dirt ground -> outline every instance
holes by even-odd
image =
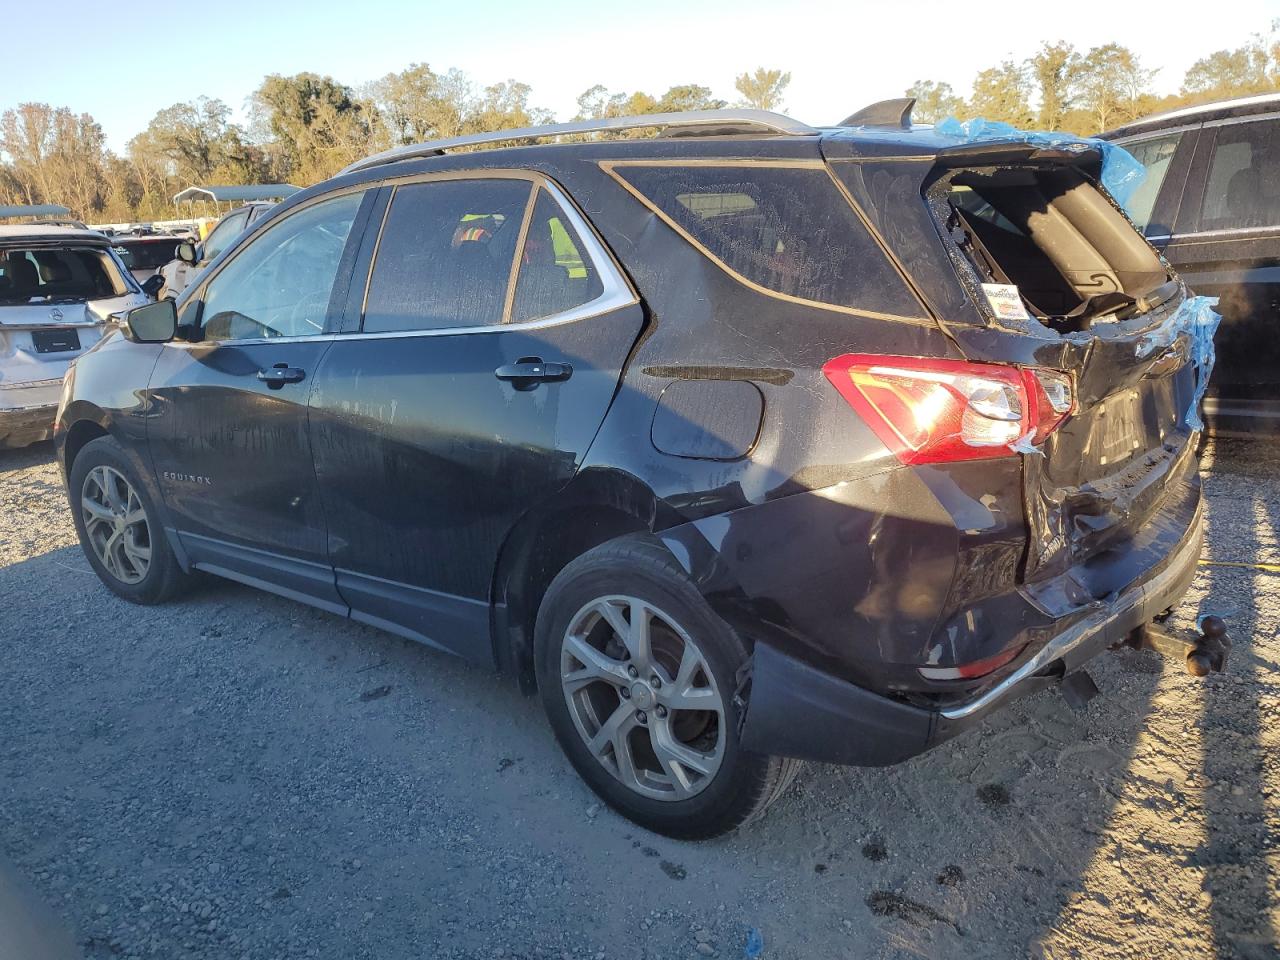
[[[1204,565],[1175,622],[1211,612],[1227,617],[1236,646],[1226,675],[1199,682],[1153,654],[1106,654],[1091,671],[1103,693],[1079,714],[1051,690],[1021,702],[961,739],[893,770],[810,766],[764,820],[720,841],[686,845],[648,834],[600,807],[560,754],[537,706],[506,683],[431,650],[248,588],[212,581],[176,605],[142,610],[118,600],[101,587],[78,550],[49,445],[0,454],[0,857],[71,927],[88,958],[617,958],[742,957],[749,930],[759,930],[766,958],[1263,958],[1280,956],[1280,573],[1250,564],[1280,564],[1280,444],[1223,442],[1205,458],[1211,524]]]

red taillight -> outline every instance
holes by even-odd
[[[919,672],[928,679],[939,680],[974,679],[988,675],[1015,659],[1027,645],[1024,643],[987,658],[951,667],[919,667]]]
[[[950,462],[1001,457],[1017,453],[1020,445],[1041,443],[1071,412],[1073,401],[1071,377],[1058,371],[951,360],[847,353],[828,362],[823,369],[826,376],[899,460],[908,464]]]

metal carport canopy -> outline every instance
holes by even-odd
[[[189,201],[210,200],[217,202],[243,203],[252,201],[281,200],[302,189],[289,184],[260,184],[258,185],[194,186],[186,188],[172,198],[175,204]]]
[[[41,205],[0,205],[0,219],[29,216],[30,217],[64,217],[70,214],[69,207],[53,204],[43,204]]]

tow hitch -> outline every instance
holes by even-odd
[[[1150,649],[1170,657],[1183,659],[1188,673],[1197,677],[1206,677],[1210,672],[1223,672],[1231,646],[1225,622],[1217,616],[1207,616],[1200,624],[1199,631],[1171,629],[1160,623],[1148,623],[1134,630],[1124,642],[1137,649]]]

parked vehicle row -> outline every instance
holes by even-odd
[[[272,203],[254,203],[228,212],[201,244],[183,234],[156,234],[140,225],[136,233],[108,235],[66,218],[39,218],[24,224],[0,226],[0,448],[24,446],[51,437],[62,377],[71,361],[99,340],[116,315],[151,298],[174,297],[236,237],[270,210]]]
[[[120,260],[108,239],[97,232],[72,227],[31,224],[23,225],[0,225],[0,448],[26,445],[51,436],[54,416],[68,364],[98,342],[109,327],[111,315],[141,305],[150,299]]]
[[[1187,290],[1099,187],[1100,153],[1004,141],[976,144],[881,119],[893,111],[872,110],[851,126],[818,130],[773,113],[733,111],[620,118],[437,142],[376,156],[275,206],[222,250],[179,299],[142,306],[69,373],[55,433],[78,534],[90,563],[110,590],[140,604],[172,599],[197,569],[255,585],[500,669],[539,694],[567,758],[606,802],[643,825],[679,837],[711,836],[761,814],[806,759],[870,765],[896,763],[958,734],[1016,697],[1056,682],[1178,601],[1194,574],[1202,534],[1193,409],[1204,368],[1179,335]],[[667,136],[473,150],[487,142],[658,126]]]
[[[1218,309],[1223,318],[1216,342],[1219,363],[1203,407],[1209,430],[1222,435],[1280,434],[1280,308],[1280,94],[1270,94],[1178,110],[1146,118],[1102,135],[1128,149],[1147,169],[1147,179],[1129,205],[1133,218],[1197,293],[1220,297]]]

